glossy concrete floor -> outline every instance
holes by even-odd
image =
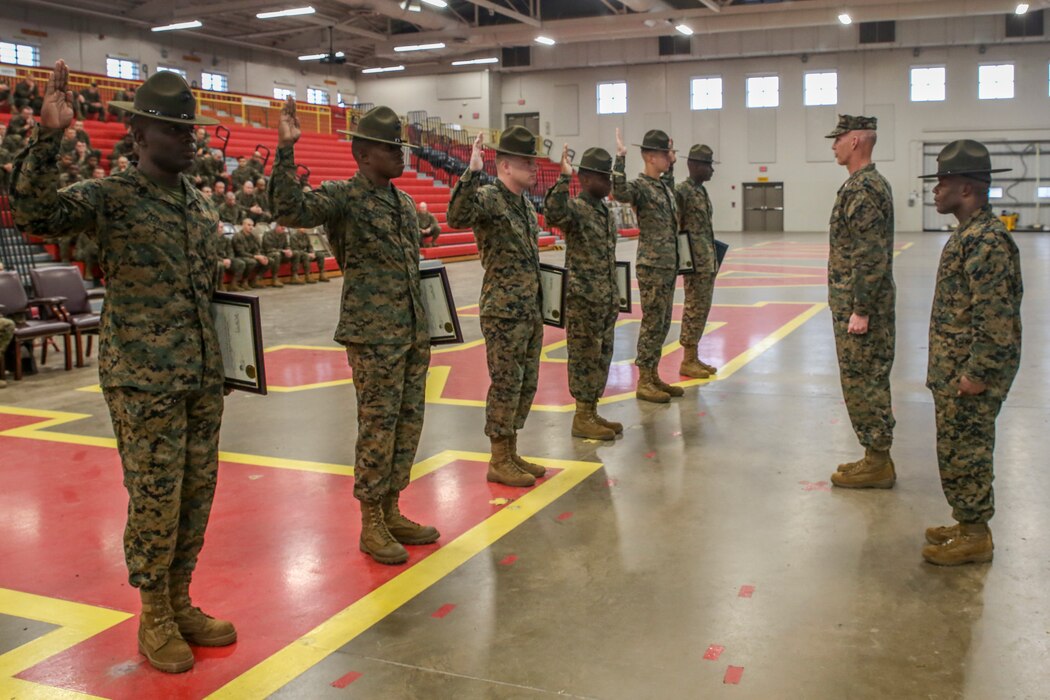
[[[487,384],[475,306],[482,271],[476,261],[448,265],[468,344],[435,352],[416,482],[405,495],[412,514],[443,529],[442,545],[416,550],[406,568],[372,566],[356,549],[357,510],[348,478],[355,436],[354,400],[344,356],[332,342],[339,283],[261,291],[272,394],[264,398],[236,394],[228,400],[222,435],[223,461],[216,510],[194,588],[208,610],[238,622],[242,640],[232,649],[200,653],[195,671],[175,679],[146,669],[134,650],[135,596],[125,582],[119,540],[125,503],[105,405],[93,385],[96,365],[67,374],[57,364],[0,392],[0,697],[101,697],[464,698],[1046,698],[1050,693],[1050,481],[1047,475],[1047,310],[1050,234],[1018,234],[1025,271],[1025,342],[1020,375],[999,420],[994,564],[941,570],[920,560],[923,527],[950,521],[935,465],[932,402],[924,384],[929,307],[942,234],[898,233],[897,359],[893,374],[898,484],[891,492],[843,492],[827,486],[835,465],[860,453],[841,400],[824,284],[827,234],[724,234],[733,249],[721,276],[703,354],[724,368],[718,381],[693,383],[670,405],[639,404],[629,395],[636,324],[625,317],[603,413],[626,424],[625,436],[610,445],[570,438],[562,334],[548,331],[538,405],[520,437],[520,451],[555,468],[553,476],[526,493],[484,483],[483,397]],[[677,322],[661,374],[677,379]],[[623,241],[618,257],[633,261],[635,243]]]

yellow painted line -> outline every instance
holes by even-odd
[[[212,700],[239,700],[250,697],[265,697],[271,695],[404,605],[546,507],[602,467],[601,463],[530,458],[546,466],[563,470],[410,568],[338,613],[284,648],[207,697]],[[485,453],[446,451],[445,455],[454,459],[488,461],[489,455]]]
[[[130,613],[0,588],[0,613],[55,625],[59,627],[0,656],[0,697],[23,698],[75,698],[80,700],[96,697],[73,691],[55,688],[13,678],[18,674],[132,617]]]

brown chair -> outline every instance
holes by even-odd
[[[68,372],[73,368],[71,336],[73,330],[71,325],[61,319],[61,304],[66,300],[60,297],[28,299],[18,275],[12,271],[0,271],[0,306],[5,307],[4,315],[9,316],[24,317],[25,320],[17,321],[13,340],[15,364],[14,369],[16,382],[21,380],[23,374],[20,349],[23,344],[28,343],[31,353],[34,341],[39,338],[43,340],[41,358],[41,363],[46,365],[47,339],[56,336],[63,336],[65,355],[65,368]],[[53,317],[48,319],[29,319],[29,312],[33,307],[50,313]]]
[[[92,335],[98,335],[100,326],[100,315],[93,311],[90,304],[91,299],[104,296],[104,289],[87,290],[84,286],[79,268],[72,266],[54,266],[45,268],[35,268],[30,270],[30,276],[37,294],[42,298],[65,298],[59,309],[61,319],[70,324],[73,330],[76,348],[76,367],[83,367],[85,354],[84,337],[87,335],[86,356],[90,358],[92,347]]]

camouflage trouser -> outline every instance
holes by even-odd
[[[712,303],[716,272],[712,270],[702,272],[698,270],[694,273],[683,275],[684,287],[684,306],[681,324],[680,341],[682,346],[695,348],[702,338]]]
[[[302,253],[301,264],[303,273],[308,276],[310,273],[310,268],[311,262],[316,262],[318,271],[319,273],[324,271],[324,268],[327,257],[323,252],[315,252],[315,257],[313,261],[310,260],[307,253]],[[293,273],[295,269],[293,266]]]
[[[234,282],[242,279],[246,268],[246,263],[244,258],[230,258],[231,263],[229,268],[226,268],[222,260],[218,260],[216,264],[216,280],[219,284],[223,283],[227,269],[232,273]]]
[[[848,334],[848,317],[834,317],[833,324],[842,390],[848,412],[855,432],[861,445],[876,450],[889,450],[892,445],[895,422],[892,410],[890,374],[894,359],[895,329],[894,316],[878,316],[873,314],[869,318],[869,331],[864,335]]]
[[[520,320],[482,316],[480,320],[482,333],[485,340],[488,370],[491,383],[487,394],[485,434],[491,438],[512,436],[523,428],[538,386],[538,374],[543,335],[543,325],[541,320]]]
[[[261,279],[269,270],[272,279],[277,280],[279,273],[279,269],[282,262],[282,254],[278,251],[271,251],[263,254],[268,258],[268,263],[264,265],[260,263],[258,267],[258,275]]]
[[[1000,398],[984,396],[959,397],[954,395],[934,393],[937,439],[937,455],[942,487],[956,521],[962,523],[986,523],[994,516],[993,463],[996,418],[1003,403]]]
[[[0,316],[0,356],[3,356],[14,336],[15,327],[15,323],[9,319]],[[1,375],[0,380],[5,379]]]
[[[635,364],[642,368],[656,368],[662,356],[663,345],[671,325],[674,295],[677,274],[675,270],[640,265],[636,267],[641,301],[642,318],[639,331]]]
[[[400,492],[407,487],[423,425],[425,405],[425,386],[430,357],[429,336],[422,332],[411,345],[348,344],[347,354],[357,398],[358,429],[354,473],[354,495],[360,501],[372,503],[379,501],[389,492]]]
[[[578,401],[588,403],[597,402],[604,392],[613,355],[615,327],[619,312],[615,297],[602,301],[569,294],[566,300],[566,327],[568,362],[568,380],[570,393]]]
[[[147,392],[129,388],[106,388],[104,393],[111,417],[124,472],[124,483],[129,495],[128,518],[124,535],[124,548],[130,585],[148,590],[164,587],[170,574],[189,576],[196,567],[211,509],[217,479],[219,430],[223,411],[223,389],[221,385],[206,389],[168,393]]]
[[[254,257],[240,257],[232,259],[235,265],[238,260],[242,263],[241,275],[246,274],[249,280],[255,279],[259,269],[259,263]],[[242,280],[235,268],[233,282],[236,283]]]

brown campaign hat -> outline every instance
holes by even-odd
[[[210,117],[200,116],[196,113],[196,101],[189,85],[179,74],[169,71],[154,73],[136,92],[133,102],[121,101],[109,101],[110,106],[132,114],[168,122],[197,125],[212,125],[219,124],[219,120]]]
[[[501,133],[498,144],[494,150],[498,153],[509,155],[514,155],[526,157],[539,157],[536,146],[537,138],[533,133],[523,126],[512,126]]]
[[[689,151],[688,160],[712,164],[717,164],[718,162],[713,160],[713,150],[707,145],[698,144],[693,146]]]
[[[354,138],[407,147],[415,147],[402,140],[402,122],[396,113],[390,108],[386,106],[377,106],[366,112],[358,122],[356,131],[337,130],[338,133],[347,134]]]
[[[992,169],[989,150],[981,143],[974,140],[965,139],[951,142],[942,149],[937,158],[938,166],[937,173],[920,175],[920,179],[930,179],[952,175],[963,175],[976,179],[991,182],[991,173],[1006,172],[1011,168]]]
[[[836,128],[825,137],[828,138],[836,138],[841,135],[854,130],[866,130],[877,131],[877,117],[845,115],[839,115],[838,122]]]
[[[585,151],[578,166],[580,170],[585,170],[608,175],[612,173],[613,159],[611,155],[605,150],[597,147],[592,147]]]
[[[671,147],[670,137],[663,131],[658,129],[654,129],[646,132],[641,144],[633,144],[644,149],[653,150],[674,151],[678,150]]]

